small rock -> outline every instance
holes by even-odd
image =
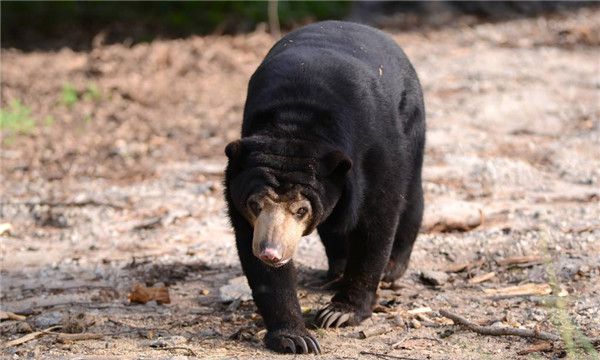
[[[426,271],[421,271],[420,276],[421,280],[425,283],[429,285],[437,286],[441,286],[447,282],[449,278],[448,274],[444,272],[438,271],[432,271],[424,270]]]
[[[236,300],[247,301],[252,299],[252,295],[251,290],[249,286],[245,277],[243,276],[229,280],[228,284],[223,286],[219,289],[220,298],[221,302],[227,303]]]
[[[26,322],[18,322],[16,326],[16,329],[17,333],[29,333],[33,331],[30,325]]]
[[[49,327],[61,324],[64,315],[61,312],[56,311],[52,312],[44,313],[28,319],[28,321],[34,328],[39,329],[45,329]]]

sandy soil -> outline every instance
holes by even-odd
[[[247,79],[275,40],[261,31],[245,35],[196,37],[134,45],[103,46],[99,38],[93,51],[24,52],[2,48],[1,71],[2,109],[17,98],[30,109],[39,126],[23,136],[3,131],[0,222],[13,226],[1,236],[1,309],[25,315],[25,321],[3,319],[0,326],[1,343],[59,324],[58,332],[105,334],[102,339],[69,342],[52,333],[0,350],[8,358],[66,357],[125,358],[186,357],[255,359],[279,356],[262,348],[263,326],[252,301],[223,301],[220,289],[241,274],[231,232],[224,214],[221,183],[224,145],[238,136]],[[600,336],[600,176],[600,10],[585,9],[572,13],[492,24],[473,24],[437,30],[391,33],[413,61],[424,87],[427,107],[428,137],[424,182],[427,202],[426,220],[406,276],[395,284],[382,286],[377,313],[360,327],[315,332],[324,350],[322,358],[417,359],[595,358]],[[304,239],[296,257],[301,271],[299,295],[309,323],[316,310],[327,302],[332,293],[319,288],[326,267],[323,249],[315,235]],[[557,342],[543,352],[524,354],[535,342],[529,338],[484,336],[454,325],[438,313],[444,309],[488,325],[537,329],[576,339],[574,347]],[[171,304],[128,304],[127,296],[134,283],[168,287]],[[550,286],[545,295],[491,296],[483,291],[531,283]],[[420,271],[444,271],[464,262],[474,265],[461,272],[449,272],[437,287],[423,281]],[[78,91],[78,100],[69,106],[61,95],[67,83]],[[538,256],[525,264],[504,264],[501,260],[514,256]],[[385,333],[361,339],[360,330],[384,327]],[[496,276],[476,285],[468,279],[493,271]],[[576,347],[582,343],[580,333],[593,341],[586,352]],[[409,310],[428,306],[432,311],[414,315]],[[99,94],[90,94],[89,87],[97,87]]]

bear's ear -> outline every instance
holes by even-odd
[[[241,153],[242,146],[241,142],[242,141],[238,139],[228,144],[225,149],[225,153],[227,157],[231,160],[234,160],[238,158]]]
[[[351,159],[342,152],[338,150],[335,150],[330,152],[325,155],[322,161],[324,167],[324,171],[326,176],[334,176],[332,175],[342,176],[346,174],[352,167],[352,163]]]

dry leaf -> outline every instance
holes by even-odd
[[[138,283],[134,285],[132,292],[128,294],[128,300],[132,303],[140,303],[144,304],[150,301],[155,300],[159,304],[170,304],[170,298],[168,288],[164,287],[150,288]]]

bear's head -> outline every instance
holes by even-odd
[[[226,177],[226,196],[235,208],[253,228],[252,250],[254,255],[268,265],[278,267],[285,265],[293,256],[301,237],[309,234],[330,215],[343,191],[346,175],[352,166],[351,160],[342,152],[331,147],[300,140],[284,140],[261,136],[251,136],[229,143],[225,151],[229,161]]]

